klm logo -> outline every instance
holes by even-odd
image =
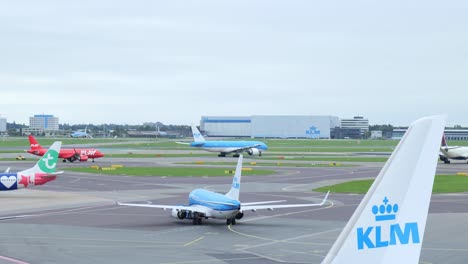
[[[315,127],[316,126],[312,126],[310,127],[305,132],[305,134],[311,138],[315,138],[320,137],[320,130]]]
[[[376,225],[365,228],[361,227],[357,229],[357,242],[358,250],[362,250],[366,248],[372,249],[398,245],[416,244],[420,244],[420,240],[417,222],[411,222],[402,224],[396,223],[388,225],[383,225],[388,221],[392,221],[396,220],[396,215],[399,210],[398,204],[391,205],[386,196],[380,206],[374,205],[372,208],[372,212],[375,218]]]
[[[240,187],[240,183],[238,183],[238,180],[236,176],[233,180],[232,187],[232,188],[239,189]]]

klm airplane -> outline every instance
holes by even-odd
[[[4,173],[0,173],[0,191],[8,191],[31,187],[34,186],[42,185],[50,181],[55,180],[57,175],[64,172],[56,172],[56,168],[58,157],[60,150],[61,146],[61,142],[55,142],[36,164],[33,168],[32,168],[15,173],[10,173],[8,168]]]
[[[321,203],[311,204],[279,204],[273,205],[270,203],[279,203],[284,201],[271,201],[244,203],[239,202],[239,194],[241,178],[242,164],[243,157],[240,153],[235,173],[230,190],[227,194],[223,194],[217,193],[203,189],[194,189],[189,195],[189,205],[163,205],[149,204],[123,203],[117,202],[118,205],[129,206],[166,209],[172,210],[172,216],[179,219],[191,219],[194,225],[200,225],[203,218],[226,219],[226,225],[235,225],[237,220],[242,219],[245,211],[253,211],[265,209],[270,210],[282,208],[289,208],[308,207],[321,206],[325,204],[328,194],[328,192]]]
[[[322,263],[370,263],[401,264],[405,263],[417,264],[419,261],[437,163],[439,148],[445,124],[445,117],[439,116],[432,116],[417,120],[409,128],[355,211]]]
[[[71,134],[70,133],[70,137],[75,138],[94,138],[89,134],[87,132],[87,126],[86,126],[84,131],[76,131]]]
[[[194,142],[190,143],[178,142],[176,143],[183,144],[187,144],[193,147],[202,149],[211,152],[219,152],[219,157],[224,157],[228,154],[233,153],[235,157],[239,157],[239,154],[246,152],[250,155],[256,155],[261,156],[263,151],[267,150],[268,147],[265,143],[257,141],[206,141],[194,124],[192,127],[192,131]]]

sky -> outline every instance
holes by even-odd
[[[399,0],[383,1],[238,0],[234,1],[212,0],[208,1],[146,0],[121,1],[113,0],[64,1],[0,1],[0,114],[9,121],[28,124],[29,117],[35,114],[52,114],[59,117],[61,123],[77,124],[92,123],[137,124],[160,121],[166,124],[197,124],[203,115],[219,116],[280,115],[330,115],[346,118],[361,115],[368,118],[371,124],[407,125],[419,117],[435,114],[447,114],[449,125],[468,125],[466,107],[468,99],[468,1]]]

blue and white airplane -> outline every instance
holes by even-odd
[[[222,194],[203,189],[194,189],[189,195],[189,205],[163,205],[149,204],[123,203],[117,202],[118,205],[165,209],[163,210],[172,209],[172,216],[181,219],[192,219],[194,225],[198,225],[202,223],[202,218],[226,219],[227,225],[235,225],[237,220],[242,219],[245,211],[254,211],[264,209],[270,210],[282,208],[288,208],[309,207],[320,206],[324,205],[329,194],[327,193],[321,203],[309,204],[279,204],[273,205],[270,203],[277,203],[285,201],[270,201],[243,203],[239,202],[239,194],[241,178],[242,164],[243,157],[241,153],[238,161],[235,173],[230,190],[227,194]]]
[[[445,124],[445,118],[441,116],[432,116],[417,120],[409,128],[355,211],[322,263],[382,263],[386,264],[403,263],[419,263],[429,206],[438,158],[440,143]]]
[[[86,126],[84,131],[76,131],[71,134],[70,133],[70,137],[75,138],[94,138],[89,134],[87,132],[87,126]]]
[[[239,154],[246,152],[250,155],[256,155],[261,156],[263,151],[267,150],[268,147],[265,143],[257,141],[206,141],[194,124],[192,127],[192,131],[194,142],[190,143],[178,142],[176,143],[183,144],[187,144],[193,147],[202,149],[211,152],[219,152],[219,157],[224,157],[228,154],[233,153],[235,157],[239,157]]]
[[[61,142],[54,142],[54,143],[36,164],[33,168],[32,168],[15,173],[10,173],[9,167],[4,173],[0,173],[0,191],[8,191],[31,187],[34,186],[42,185],[50,181],[55,180],[57,175],[63,173],[63,171],[59,172],[56,172],[56,167],[59,154],[61,146]]]

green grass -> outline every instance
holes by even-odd
[[[436,175],[433,188],[433,193],[447,193],[468,192],[468,176],[450,175]],[[353,181],[327,186],[321,187],[313,190],[320,192],[326,192],[329,190],[335,193],[351,193],[366,194],[373,182],[373,178],[368,180],[361,180]]]
[[[139,153],[127,154],[129,153],[125,154],[106,154],[105,157],[108,158],[159,158],[180,157],[203,157],[216,156],[216,154],[202,154],[198,153],[194,154],[189,153],[185,154],[157,154]]]
[[[224,173],[227,170],[235,170],[232,168],[188,168],[166,167],[125,167],[123,168],[119,168],[115,170],[98,170],[90,168],[68,168],[64,170],[70,170],[70,171],[90,173],[96,173],[112,175],[144,176],[168,176],[172,177],[191,176],[199,177],[202,176],[228,176],[233,174]],[[242,175],[268,175],[276,172],[273,170],[254,170],[250,171],[243,171]]]
[[[388,160],[388,158],[386,157],[318,157],[296,156],[292,156],[290,157],[285,157],[284,161],[285,160],[304,161],[318,161],[337,162],[384,162]],[[262,159],[269,160],[278,160],[278,157],[265,157]]]
[[[15,158],[0,158],[0,161],[19,161],[17,162],[32,161],[36,162],[40,159],[38,158],[26,158],[26,160],[18,160]]]
[[[269,151],[282,152],[347,152],[345,153],[354,152],[388,152],[388,153],[392,152],[394,148],[392,147],[368,147],[362,146],[364,147],[283,147],[281,148],[271,147],[268,149]]]
[[[138,140],[140,141],[143,139],[120,138],[114,139],[116,138],[91,138],[93,139],[87,138],[56,138],[36,137],[37,141],[43,146],[50,146],[53,142],[58,141],[62,141],[62,144],[66,145],[75,144],[86,144],[107,143],[111,143],[126,142],[134,140]],[[24,147],[29,148],[29,144],[28,137],[8,137],[4,139],[0,139],[0,147]]]
[[[256,166],[265,166],[286,167],[347,167],[356,166],[354,165],[344,165],[340,164],[336,165],[324,164],[300,163],[293,163],[271,162],[256,162],[256,164],[251,166],[250,162],[244,162],[242,166],[246,166],[254,168]],[[234,166],[238,163],[234,162],[203,162],[202,164],[195,162],[181,162],[175,164],[194,165],[216,165],[223,166],[230,165]]]

